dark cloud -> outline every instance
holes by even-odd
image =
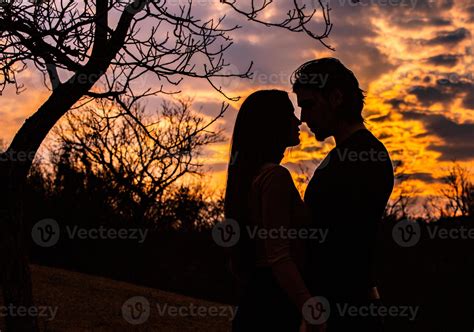
[[[430,114],[410,111],[401,113],[406,120],[418,120],[423,122],[430,134],[435,135],[443,139],[444,144],[440,145],[431,144],[430,149],[442,153],[441,160],[466,160],[474,158],[474,123],[469,123],[459,124],[449,119],[442,115],[436,114]]]
[[[439,66],[455,66],[459,61],[461,57],[460,55],[452,54],[441,54],[431,57],[427,58],[426,61],[430,64],[436,65]]]
[[[390,138],[394,136],[393,134],[389,133],[382,133],[380,134],[376,137],[380,140],[382,140]]]
[[[377,7],[386,14],[392,15],[391,16],[392,21],[397,21],[404,20],[400,17],[406,17],[405,21],[416,20],[420,20],[426,23],[430,22],[432,19],[431,25],[445,25],[444,21],[446,19],[439,17],[440,13],[446,12],[454,7],[454,0],[398,0],[399,5],[381,6]],[[391,0],[390,3],[395,2]]]
[[[436,145],[431,145],[430,148],[435,151],[442,153],[440,160],[445,161],[450,161],[469,160],[474,158],[474,154],[473,152],[474,148],[474,144],[465,144],[460,146],[452,145],[444,145],[440,146]]]
[[[331,19],[333,26],[330,37],[326,42],[336,48],[336,52],[331,52],[317,41],[303,34],[291,33],[282,29],[274,28],[268,28],[258,24],[242,24],[242,17],[238,15],[230,15],[225,22],[228,27],[238,24],[243,26],[235,35],[235,43],[225,59],[240,71],[245,71],[252,60],[254,63],[253,70],[255,74],[252,80],[243,80],[238,88],[243,88],[266,85],[279,86],[284,89],[290,89],[290,76],[299,65],[313,58],[329,55],[338,58],[356,74],[363,89],[367,89],[370,83],[396,67],[389,62],[389,57],[382,53],[376,44],[368,41],[378,36],[377,30],[372,24],[370,19],[373,13],[365,7],[355,6],[343,6],[340,1],[331,1]],[[287,7],[291,7],[293,2],[282,2],[278,4],[279,14],[286,13]],[[320,32],[323,25],[317,22],[313,27],[315,32]],[[255,37],[252,41],[248,40],[248,36]]]
[[[314,152],[318,152],[322,150],[323,148],[322,144],[317,146],[309,146],[302,149],[301,150],[305,152],[311,153]]]
[[[451,20],[439,17],[432,17],[434,18],[429,18],[426,25],[435,26],[448,26],[452,24],[452,22]]]
[[[447,103],[460,95],[467,94],[465,105],[472,105],[472,92],[474,88],[474,84],[470,82],[466,81],[453,82],[447,79],[438,79],[434,86],[424,86],[418,85],[411,87],[407,92],[416,96],[423,106],[429,106],[436,103]]]
[[[433,177],[431,173],[417,172],[419,173],[415,173],[405,174],[411,179],[419,180],[428,183],[432,183],[439,182],[439,180]]]
[[[474,22],[474,5],[472,6],[470,6],[466,8],[466,11],[469,15],[469,22]]]
[[[386,115],[375,117],[370,119],[371,122],[382,122],[382,123],[387,121],[390,120],[390,115],[388,114]]]
[[[363,89],[367,89],[370,83],[377,79],[382,75],[392,70],[397,67],[389,61],[389,57],[380,50],[376,44],[369,41],[378,35],[376,27],[371,22],[372,11],[366,9],[369,7],[351,6],[342,6],[340,1],[331,2],[332,9],[331,13],[334,25],[331,35],[331,40],[334,40],[334,45],[336,49],[333,56],[338,58],[355,73]]]
[[[386,101],[384,102],[390,105],[395,109],[398,109],[401,105],[405,103],[402,99],[394,98]]]
[[[452,44],[456,44],[466,39],[470,36],[470,31],[464,28],[460,28],[452,31],[442,31],[437,33],[436,37],[426,41],[426,44],[431,45],[439,45]]]
[[[428,87],[422,86],[415,86],[409,89],[409,93],[415,95],[420,102],[425,106],[428,106],[438,102],[444,103],[449,101],[453,97],[448,94],[444,94],[441,90],[435,87],[429,86]]]
[[[392,19],[392,22],[402,28],[407,29],[417,29],[431,26],[436,27],[450,26],[452,23],[449,19],[445,19],[440,17],[418,18],[409,18],[401,16],[397,16]]]
[[[430,13],[435,12],[439,10],[448,10],[454,7],[454,0],[417,0],[416,4],[414,9]]]
[[[463,101],[463,105],[465,108],[474,110],[474,93],[471,89],[471,91],[469,91]]]

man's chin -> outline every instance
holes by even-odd
[[[311,129],[311,130],[315,136],[316,140],[322,142],[329,136],[323,134],[322,132],[315,129]]]
[[[292,141],[288,144],[288,147],[292,147],[297,146],[300,144],[300,139],[298,139],[300,138],[296,139]]]

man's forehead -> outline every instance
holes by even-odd
[[[298,104],[300,104],[305,101],[308,100],[312,100],[315,96],[315,92],[311,90],[306,89],[302,89],[296,92]]]

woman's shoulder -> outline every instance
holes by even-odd
[[[294,186],[291,175],[290,171],[285,167],[279,164],[267,164],[262,167],[260,174],[257,176],[256,181],[261,183],[264,186],[273,185]]]

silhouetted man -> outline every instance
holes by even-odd
[[[364,95],[354,74],[335,58],[324,58],[305,63],[294,73],[293,90],[297,94],[298,104],[301,108],[301,121],[306,123],[319,142],[331,136],[335,138],[336,146],[327,156],[316,170],[307,188],[304,199],[311,213],[311,228],[328,229],[328,234],[325,242],[309,241],[308,273],[307,282],[310,292],[315,296],[323,296],[328,299],[331,311],[327,325],[328,331],[375,331],[374,321],[378,321],[377,317],[364,317],[359,312],[344,310],[355,306],[360,307],[369,305],[369,299],[377,298],[376,280],[373,270],[373,260],[377,229],[393,187],[394,180],[393,169],[389,155],[383,144],[366,128],[361,114],[364,103]]]

